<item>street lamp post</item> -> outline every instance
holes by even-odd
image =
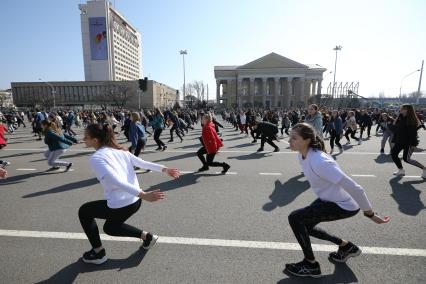
[[[339,45],[332,49],[336,52],[335,56],[335,60],[334,75],[332,90],[332,97],[334,103],[335,87],[336,72],[337,64],[337,52],[341,50],[342,48],[343,47]]]
[[[420,69],[418,69],[406,75],[401,79],[400,90],[399,98],[401,101],[402,93],[402,87],[404,79],[405,79],[411,75],[415,73],[420,71]]]
[[[56,91],[53,85],[45,81],[43,81],[40,77],[39,80],[40,81],[48,85],[51,89],[51,93],[53,97],[53,109],[57,108],[56,107],[56,102],[55,97]]]
[[[182,55],[183,61],[183,74],[184,78],[183,91],[183,99],[185,102],[186,98],[186,78],[185,61],[185,55],[187,55],[187,50],[180,50],[180,55]]]

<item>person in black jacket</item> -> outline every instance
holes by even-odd
[[[394,134],[393,141],[395,144],[391,151],[391,155],[393,160],[395,164],[398,168],[398,171],[393,174],[399,176],[404,176],[405,174],[400,158],[398,157],[399,153],[403,150],[403,160],[407,163],[417,167],[423,170],[422,178],[426,179],[426,168],[421,164],[417,161],[412,159],[411,156],[413,153],[414,149],[418,144],[417,130],[420,122],[415,114],[414,107],[408,104],[403,104],[401,108],[399,117],[395,120],[394,125]]]
[[[360,135],[360,139],[362,139],[362,136],[365,129],[367,129],[367,134],[369,139],[370,137],[370,133],[372,125],[372,119],[371,115],[364,110],[361,110],[361,114],[359,122],[361,128]]]
[[[272,123],[268,122],[258,122],[254,125],[252,133],[251,134],[253,138],[253,143],[257,142],[257,138],[261,137],[261,146],[257,151],[259,152],[264,150],[264,146],[265,142],[266,142],[273,147],[274,147],[274,152],[278,152],[280,151],[279,147],[272,141],[277,139],[278,127],[278,126]]]

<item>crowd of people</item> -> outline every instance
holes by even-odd
[[[179,178],[179,170],[139,159],[151,135],[157,146],[156,151],[167,151],[167,145],[161,138],[165,130],[169,131],[169,143],[173,143],[176,135],[181,143],[198,122],[202,128],[200,139],[200,148],[196,153],[202,165],[199,171],[207,171],[211,167],[221,167],[223,175],[232,167],[225,162],[213,161],[225,142],[220,128],[230,128],[247,137],[251,136],[253,144],[260,140],[258,151],[264,151],[265,142],[277,153],[280,149],[275,142],[287,135],[291,150],[299,152],[298,161],[317,198],[313,203],[306,207],[292,212],[288,217],[290,226],[303,251],[304,259],[300,262],[286,264],[285,271],[293,275],[317,277],[321,275],[319,263],[315,260],[310,241],[310,236],[329,241],[337,245],[339,250],[330,254],[330,260],[344,263],[351,257],[359,256],[361,249],[351,242],[329,234],[317,226],[321,222],[338,220],[355,216],[360,210],[376,224],[388,223],[391,218],[378,216],[374,211],[363,188],[342,171],[333,158],[335,145],[341,154],[345,149],[340,140],[344,137],[348,146],[354,140],[360,145],[371,137],[373,130],[376,135],[383,135],[377,152],[384,155],[387,142],[390,154],[397,168],[395,175],[401,176],[406,174],[398,154],[403,150],[403,161],[422,170],[422,177],[426,179],[426,167],[412,158],[413,152],[418,151],[418,131],[425,129],[423,112],[415,112],[413,105],[404,105],[395,110],[375,109],[351,109],[335,110],[313,104],[305,109],[270,110],[262,109],[226,109],[221,112],[222,124],[217,120],[217,114],[213,110],[169,109],[158,109],[135,112],[122,110],[108,111],[84,111],[62,110],[48,112],[41,110],[22,112],[15,111],[0,115],[0,148],[7,145],[5,134],[13,135],[14,130],[22,126],[31,125],[35,139],[44,141],[48,148],[44,155],[50,170],[57,170],[62,166],[66,172],[72,167],[72,162],[64,161],[59,159],[72,144],[83,143],[97,151],[90,157],[90,165],[104,190],[105,199],[86,203],[79,209],[79,219],[92,247],[82,258],[84,262],[99,264],[107,261],[105,249],[102,244],[95,218],[106,219],[104,230],[108,235],[141,238],[143,249],[150,249],[155,243],[159,236],[125,224],[125,221],[139,210],[142,200],[152,202],[164,199],[164,193],[158,190],[147,192],[140,189],[135,170],[141,169],[163,172],[174,178]],[[0,177],[7,177],[5,168],[10,162],[0,160]],[[122,132],[126,142],[130,142],[130,148],[116,142]],[[84,137],[78,137],[76,128],[84,129]],[[329,150],[327,150],[325,140],[329,140]]]

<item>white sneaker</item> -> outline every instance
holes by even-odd
[[[334,149],[331,149],[330,154],[330,155],[333,154]]]
[[[426,179],[426,169],[423,169],[423,171],[422,178],[425,179]]]
[[[398,171],[393,173],[394,175],[399,176],[405,176],[405,170],[403,169],[399,169]]]

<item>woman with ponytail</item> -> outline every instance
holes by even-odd
[[[127,151],[117,143],[112,127],[108,124],[91,124],[86,128],[85,135],[85,142],[87,147],[92,147],[97,151],[90,157],[90,164],[104,190],[105,200],[99,200],[86,203],[81,206],[79,210],[79,216],[80,222],[92,246],[91,250],[83,254],[82,260],[87,263],[101,264],[107,260],[105,250],[102,245],[100,238],[98,229],[95,218],[104,219],[106,220],[103,227],[105,233],[113,236],[132,237],[141,239],[143,241],[142,248],[147,250],[155,244],[158,236],[126,224],[125,221],[138,211],[141,205],[142,200],[153,202],[164,199],[165,195],[158,190],[147,192],[141,190],[139,184],[134,168],[137,167],[164,173],[174,178],[178,178],[180,174],[177,169],[170,169],[164,166],[144,161]]]
[[[291,228],[304,253],[304,260],[297,263],[286,264],[285,272],[298,276],[321,277],[320,264],[315,260],[310,241],[310,236],[329,241],[339,246],[338,251],[330,253],[329,259],[336,262],[346,262],[349,258],[360,255],[361,251],[355,244],[330,234],[316,226],[322,222],[334,221],[351,217],[357,214],[360,210],[364,210],[364,215],[377,224],[386,223],[390,220],[389,216],[382,218],[372,211],[372,207],[363,188],[342,171],[332,157],[325,153],[324,142],[312,126],[305,123],[301,123],[294,126],[291,132],[289,141],[291,149],[299,152],[299,161],[311,188],[318,197],[312,204],[306,207],[292,212],[288,217]]]

